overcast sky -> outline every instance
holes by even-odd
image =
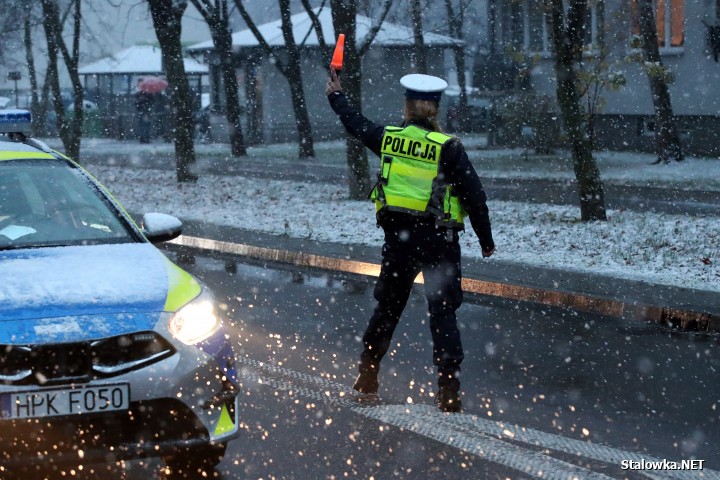
[[[84,2],[82,12],[84,21],[81,48],[82,55],[81,66],[114,54],[123,49],[138,44],[155,44],[157,40],[147,5],[146,0],[99,0]],[[20,43],[8,50],[15,51],[15,55],[9,55],[4,65],[0,65],[0,90],[14,89],[14,82],[7,80],[7,71],[20,70],[23,78],[18,84],[20,90],[29,88],[24,46]],[[209,31],[203,19],[189,1],[188,9],[183,17],[182,38],[185,44],[197,43],[210,39]],[[44,32],[41,25],[34,30],[35,60],[43,73],[46,46]],[[274,13],[268,6],[268,2],[252,1],[247,3],[247,8],[259,22],[266,22]],[[244,28],[238,20],[236,28]]]

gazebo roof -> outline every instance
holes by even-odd
[[[412,46],[414,42],[413,32],[411,28],[388,22],[384,22],[373,41],[372,45],[381,46]],[[310,17],[307,12],[303,12],[291,16],[294,37],[297,43],[307,46],[318,46],[319,42]],[[258,26],[259,31],[271,47],[284,47],[285,43],[281,32],[281,20],[276,20]],[[329,7],[319,7],[314,9],[320,23],[325,40],[329,45],[334,45],[336,36],[333,27],[331,11]],[[436,47],[449,47],[462,45],[463,41],[448,36],[432,33],[424,33],[423,37],[426,45]],[[233,47],[237,50],[244,48],[258,47],[259,43],[250,29],[246,29],[233,34]],[[356,19],[357,30],[356,35],[358,43],[362,42],[370,30],[373,24],[373,19],[357,14]],[[212,40],[193,45],[185,50],[193,52],[207,51],[215,49]]]
[[[157,75],[163,73],[161,54],[161,50],[157,47],[150,45],[137,45],[123,50],[113,55],[84,66],[79,69],[79,74],[83,75],[92,74],[126,74]],[[209,68],[195,60],[186,58],[184,61],[186,73],[195,73],[206,74]]]

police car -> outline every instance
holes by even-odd
[[[93,177],[76,163],[29,136],[31,121],[29,112],[21,110],[0,111],[0,162],[0,473],[16,466],[74,462],[111,461],[146,456],[162,456],[172,466],[213,465],[221,460],[229,441],[238,435],[238,388],[233,352],[210,291],[196,279],[172,263],[152,244],[179,236],[182,225],[178,219],[158,213],[145,214],[141,229]]]

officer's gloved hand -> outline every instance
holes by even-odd
[[[342,92],[342,88],[339,77],[338,77],[337,73],[334,69],[330,69],[330,76],[327,83],[326,88],[326,95],[329,96],[334,93],[338,92]]]

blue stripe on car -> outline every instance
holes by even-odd
[[[7,320],[2,322],[0,330],[0,344],[11,345],[62,343],[84,341],[137,332],[153,330],[160,317],[161,313],[127,313],[96,315],[66,316],[64,317],[16,320]]]
[[[215,358],[219,366],[225,373],[226,377],[234,383],[237,383],[237,374],[234,361],[234,354],[230,342],[224,336],[225,329],[221,329],[219,332],[199,344],[198,347],[207,354]]]

